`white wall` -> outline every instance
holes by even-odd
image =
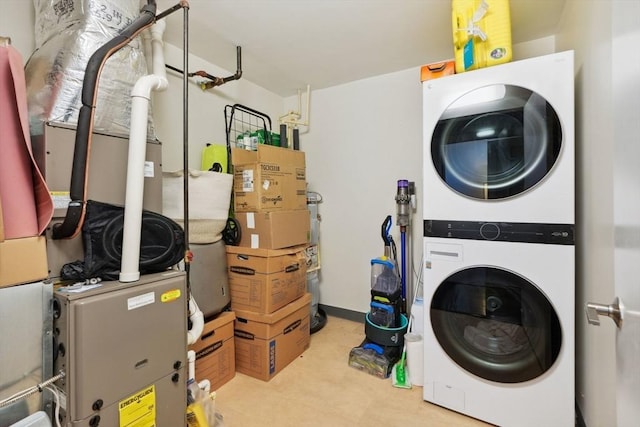
[[[3,0],[0,3],[0,35],[7,37],[11,37],[13,46],[22,54],[25,64],[35,45],[34,22],[34,14],[32,1],[18,0]]]
[[[587,301],[609,303],[613,298],[614,271],[613,266],[613,159],[612,122],[611,17],[611,2],[570,0],[567,5],[556,40],[557,50],[574,49],[576,64],[576,124],[577,222],[576,349],[576,398],[586,423],[590,427],[613,426],[615,418],[615,328],[588,326],[583,310]]]
[[[395,200],[397,180],[404,179],[416,182],[417,189],[421,190],[422,146],[422,100],[419,69],[411,69],[312,92],[309,132],[301,134],[301,149],[306,152],[308,188],[321,194],[324,201],[318,206],[322,219],[320,225],[321,270],[320,303],[366,313],[370,300],[370,259],[383,255],[384,244],[381,235],[381,225],[388,214],[394,216],[392,230],[400,259],[400,234],[396,222],[396,205]],[[420,255],[422,229],[421,211],[414,215],[412,228],[418,262]]]

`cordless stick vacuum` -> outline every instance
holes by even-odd
[[[410,223],[411,197],[410,184],[408,180],[401,179],[397,183],[397,192],[395,199],[397,206],[397,224],[400,228],[401,236],[401,267],[400,271],[401,283],[402,313],[408,313],[408,307],[406,306],[407,296],[407,292],[408,250],[407,233]]]
[[[405,314],[410,312],[410,307],[407,307],[407,287],[411,296],[413,294],[411,281],[407,282],[407,272],[412,270],[407,265],[409,259],[413,258],[409,255],[408,244],[406,236],[410,223],[410,214],[412,206],[412,196],[415,192],[413,187],[413,183],[410,184],[407,180],[398,180],[397,184],[397,193],[395,198],[397,206],[397,223],[400,228],[401,236],[401,268],[400,272],[401,284],[401,311]],[[392,383],[394,387],[411,389],[412,385],[407,372],[406,360],[407,346],[405,341],[400,360],[392,367]],[[407,330],[411,329],[411,320],[409,320]]]

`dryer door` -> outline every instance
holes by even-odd
[[[525,88],[511,85],[490,85],[470,91],[455,101],[444,111],[432,133],[431,154],[436,171],[447,186],[456,192],[475,199],[488,200],[509,198],[520,194],[534,187],[550,173],[560,153],[562,142],[562,133],[560,121],[554,109],[543,97]]]
[[[442,348],[454,362],[469,372],[487,380],[503,383],[518,383],[533,379],[543,374],[553,365],[558,356],[562,342],[560,323],[557,315],[547,298],[528,280],[507,270],[485,266],[467,268],[451,275],[436,289],[430,306],[430,315],[433,332]]]

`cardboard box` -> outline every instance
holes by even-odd
[[[280,249],[300,245],[308,244],[310,240],[310,215],[308,209],[302,210],[293,210],[269,212],[236,212],[235,217],[240,224],[241,234],[241,239],[238,246],[254,248],[271,249]]]
[[[197,382],[207,379],[211,382],[211,391],[217,390],[221,386],[231,380],[235,375],[235,345],[233,337],[234,335],[234,321],[236,317],[233,312],[222,312],[215,319],[210,321],[205,324],[201,337],[187,349],[195,351],[196,355],[195,366],[195,377]]]
[[[304,295],[306,291],[306,276],[307,264],[305,252],[306,245],[284,249],[274,250],[256,249],[234,246],[227,246],[227,261],[232,310],[246,310],[265,314],[272,313]]]
[[[311,294],[307,294],[272,314],[259,314],[249,311],[237,311],[235,324],[236,366],[237,371],[267,382],[305,351],[310,346],[310,312]]]
[[[0,242],[0,287],[3,287],[39,281],[48,277],[48,271],[46,249],[46,238],[41,236],[16,239],[10,239]]]
[[[304,152],[266,145],[260,143],[255,151],[232,148],[232,162],[234,169],[234,180],[233,187],[235,212],[279,211],[284,210],[297,210],[306,209],[306,175],[305,156]]]

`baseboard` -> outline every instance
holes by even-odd
[[[326,305],[321,304],[317,305],[329,316],[332,316],[344,319],[362,323],[364,324],[365,318],[365,313],[360,312],[337,307],[328,306]]]

